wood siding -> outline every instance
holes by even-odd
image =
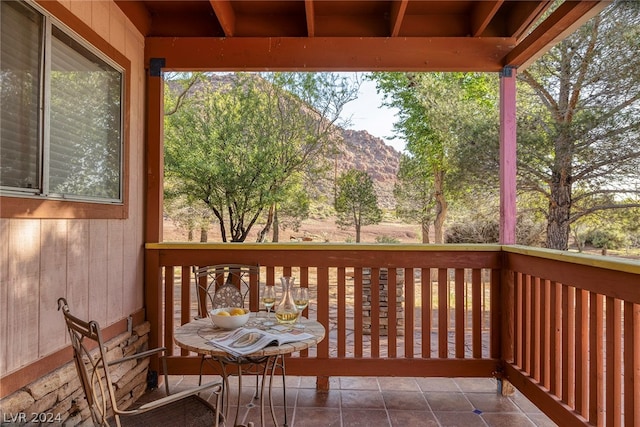
[[[60,3],[45,2],[41,4],[64,22],[78,18],[93,30],[92,36],[102,38],[114,49],[130,61],[128,112],[130,116],[125,118],[129,156],[128,169],[124,174],[128,190],[128,219],[44,219],[0,218],[0,334],[0,377],[12,373],[69,345],[62,317],[57,311],[56,298],[65,295],[76,314],[99,321],[104,328],[143,308],[143,258],[144,124],[144,39],[112,1],[65,1]]]

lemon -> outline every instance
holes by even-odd
[[[229,312],[222,310],[216,313],[219,316],[230,316],[231,314]]]
[[[245,315],[245,310],[242,308],[232,308],[230,311],[230,315],[233,316]]]

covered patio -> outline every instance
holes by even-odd
[[[491,378],[500,386],[505,378],[558,425],[633,425],[637,421],[638,389],[638,344],[640,313],[638,302],[640,266],[635,262],[508,245],[472,245],[468,246],[285,244],[161,244],[147,244],[147,260],[155,267],[147,271],[147,279],[160,285],[147,291],[146,298],[153,341],[169,346],[174,328],[192,317],[193,293],[191,266],[235,262],[261,265],[261,280],[272,284],[279,275],[293,275],[313,290],[310,314],[331,331],[315,350],[287,359],[287,375],[316,377],[316,388],[330,390],[332,377],[446,377]],[[199,357],[175,349],[167,364],[171,374],[190,375],[198,374]],[[154,336],[154,330],[165,332]]]
[[[639,426],[640,422],[640,263],[515,245],[516,192],[515,81],[517,72],[606,6],[608,1],[565,1],[552,11],[552,1],[434,1],[408,0],[192,1],[116,0],[112,1],[35,2],[106,54],[126,62],[124,199],[118,212],[64,201],[4,196],[0,199],[2,252],[2,324],[1,403],[3,413],[59,411],[66,417],[80,416],[81,396],[63,378],[71,360],[68,342],[54,300],[65,295],[83,316],[99,319],[109,338],[126,342],[131,335],[147,338],[149,347],[166,346],[173,349],[168,365],[169,374],[189,380],[198,372],[198,358],[173,347],[173,329],[192,318],[192,266],[226,263],[261,265],[261,281],[273,283],[278,276],[292,274],[314,291],[313,316],[331,332],[314,350],[287,359],[287,374],[298,383],[297,399],[308,389],[323,390],[327,399],[350,382],[366,388],[375,382],[383,396],[385,386],[416,387],[426,395],[430,386],[463,388],[467,377],[498,386],[505,379],[557,425]],[[501,110],[501,242],[497,245],[206,244],[162,243],[163,172],[163,71],[226,71],[285,70],[310,71],[480,71],[501,73]],[[159,370],[158,360],[150,360],[150,370]]]

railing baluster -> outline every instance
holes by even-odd
[[[404,343],[405,341],[404,354],[404,358],[414,358],[414,328],[415,320],[414,316],[415,310],[415,279],[414,270],[411,268],[405,268],[404,277],[405,312],[405,326]],[[424,338],[425,333],[423,329],[422,333],[424,341]],[[423,316],[424,314],[424,305],[423,308]]]
[[[524,352],[523,315],[523,276],[521,272],[516,272],[514,286],[514,303],[513,301],[514,309],[514,361],[516,365],[522,369],[524,366],[523,350]]]
[[[275,286],[276,285],[275,280],[275,270],[274,266],[267,266],[266,271],[266,285],[271,285]]]
[[[576,308],[575,319],[576,339],[575,346],[576,350],[575,359],[576,372],[575,377],[575,407],[576,411],[586,417],[586,410],[588,403],[588,398],[589,376],[587,359],[588,351],[588,292],[583,290],[576,290]]]
[[[388,291],[387,300],[388,309],[387,316],[388,323],[387,328],[387,357],[392,358],[397,358],[397,311],[397,272],[396,268],[388,268],[387,273],[387,293]]]
[[[449,296],[448,287],[449,289],[448,272],[446,268],[439,268],[438,271],[438,356],[443,359],[448,357],[448,302]]]
[[[576,351],[575,340],[576,342],[575,314],[576,288],[572,286],[567,286],[568,296],[567,327],[567,374],[565,382],[567,383],[567,403],[573,408],[575,408],[575,386],[574,388],[576,374],[575,355]]]
[[[324,325],[329,325],[329,276],[327,267],[317,267],[317,321]],[[325,339],[318,344],[318,356],[321,358],[329,358],[329,340]]]
[[[432,320],[431,322],[432,314],[432,296],[431,269],[427,268],[423,268],[421,271],[421,304],[422,308],[421,313],[422,339],[421,353],[423,358],[431,358],[431,336]]]
[[[363,322],[362,318],[363,314],[363,272],[361,267],[356,267],[354,270],[354,355],[356,358],[363,357]]]
[[[259,273],[251,273],[249,277],[249,295],[248,293],[249,301],[249,307],[250,311],[254,312],[258,312],[260,307],[260,290]]]
[[[502,343],[501,310],[506,310],[506,307],[500,308],[502,301],[502,293],[500,283],[500,270],[496,269],[492,269],[490,275],[490,300],[489,304],[490,308],[490,319],[489,332],[491,343],[489,353],[489,357],[496,359],[499,359],[501,356],[500,352]]]
[[[380,352],[380,268],[371,268],[370,271],[371,276],[370,283],[370,290],[371,294],[370,303],[370,320],[371,328],[370,332],[371,346],[371,358],[379,358]]]
[[[523,351],[524,365],[523,369],[530,375],[532,374],[533,347],[533,321],[534,303],[532,287],[532,277],[528,273],[525,277],[524,286],[524,291],[523,304],[524,308],[523,327],[524,342]]]
[[[640,425],[640,305],[625,301],[624,306],[624,412],[624,427],[634,427]]]
[[[552,334],[550,332],[551,328],[550,327],[550,283],[548,280],[544,280],[541,284],[541,322],[540,353],[541,358],[540,375],[540,380],[543,387],[549,388],[549,366],[550,362],[549,349],[549,338]]]
[[[175,349],[173,344],[174,316],[174,266],[167,266],[165,270],[164,280],[165,284],[164,289],[165,294],[164,326],[164,345],[167,349],[169,355],[174,355]]]
[[[590,376],[593,380],[590,388],[589,407],[589,423],[596,425],[602,425],[603,422],[602,417],[604,410],[604,383],[603,379],[604,373],[604,354],[603,349],[604,335],[603,304],[604,298],[601,294],[591,293],[590,298]]]
[[[540,381],[541,361],[541,321],[542,317],[541,298],[541,282],[539,277],[534,277],[532,285],[533,296],[532,303],[533,301],[532,317],[533,321],[532,330],[532,347],[531,351],[532,357],[532,369],[531,376],[538,381]]]
[[[505,270],[500,273],[501,298],[499,302],[502,306],[500,320],[501,326],[499,332],[502,336],[500,348],[501,356],[507,363],[516,364],[516,358],[515,360],[517,334],[515,321],[517,317],[516,296],[516,288],[515,273],[511,270]]]
[[[472,269],[472,316],[473,322],[472,333],[472,337],[473,358],[482,358],[482,301],[483,299],[482,294],[481,271],[480,269]]]
[[[557,396],[559,391],[561,389],[560,380],[558,372],[560,355],[560,351],[559,328],[560,324],[559,320],[560,316],[559,309],[559,302],[558,294],[560,286],[557,282],[550,282],[550,328],[550,354],[549,361],[550,365],[549,369],[550,379],[550,393]]]
[[[621,317],[619,300],[617,300],[612,297],[606,297],[606,311],[605,315],[606,333],[606,351],[605,360],[606,382],[606,426],[621,425],[621,383],[620,379],[621,373]]]
[[[455,358],[465,358],[465,310],[464,303],[465,273],[464,269],[457,268],[459,269],[455,269]]]
[[[181,325],[185,324],[192,320],[191,311],[191,268],[188,266],[182,266],[181,271],[181,299],[180,303],[181,311],[180,315]],[[189,351],[182,348],[180,352],[182,356],[188,355]]]
[[[299,286],[309,288],[309,268],[305,266],[299,268],[300,282]],[[309,357],[309,349],[306,349],[300,352],[300,357]],[[300,315],[301,316],[309,317],[309,307],[307,306]],[[316,285],[316,292],[317,290],[317,283]],[[309,292],[313,292],[310,289]]]
[[[346,357],[346,278],[345,267],[339,267],[337,270],[337,305],[336,309],[337,323],[337,353],[339,357]]]
[[[562,385],[561,390],[561,401],[567,404],[571,404],[568,397],[569,393],[569,317],[570,319],[569,310],[569,292],[568,287],[563,284],[561,287],[561,362],[561,372],[560,376]]]

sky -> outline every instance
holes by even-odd
[[[357,130],[365,130],[374,136],[383,139],[385,143],[394,147],[397,151],[402,152],[405,144],[403,140],[395,139],[391,140],[393,124],[396,119],[395,115],[398,110],[382,106],[382,102],[383,96],[376,93],[375,82],[364,80],[360,88],[360,93],[357,99],[346,104],[340,117],[344,119],[350,118],[351,124],[346,128]]]

